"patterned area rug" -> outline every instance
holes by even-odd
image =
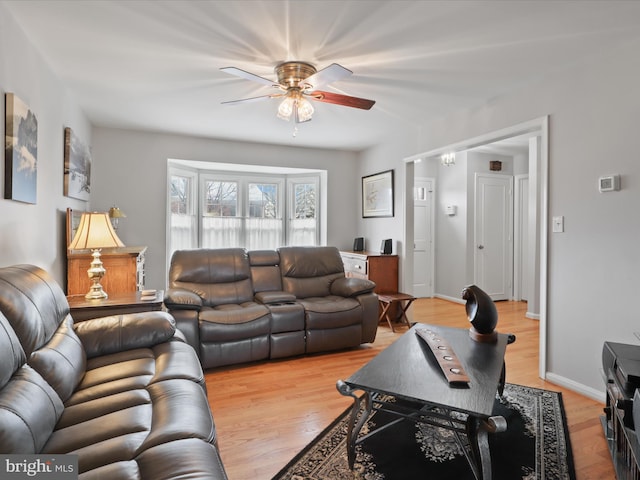
[[[427,478],[442,480],[473,480],[474,476],[460,447],[455,441],[451,432],[439,428],[407,421],[400,422],[384,431],[369,438],[358,446],[354,472],[348,469],[346,449],[346,434],[349,412],[349,408],[271,480],[401,480]],[[510,384],[506,384],[503,399],[496,398],[494,413],[507,419],[508,431],[490,435],[490,445],[494,480],[575,480],[575,472],[561,393]],[[384,412],[376,412],[363,428],[362,433],[390,422],[391,416]]]

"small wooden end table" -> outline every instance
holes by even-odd
[[[416,298],[408,294],[397,292],[399,293],[387,293],[378,295],[378,300],[382,309],[379,319],[380,322],[385,319],[394,333],[395,331],[390,314],[391,311],[397,311],[396,321],[400,321],[406,324],[411,329],[411,325],[406,315],[407,310]],[[398,304],[399,308],[395,309],[391,308],[394,304]]]
[[[75,322],[112,315],[116,315],[149,311],[157,311],[162,310],[163,306],[164,290],[157,290],[154,297],[150,299],[142,299],[141,291],[109,294],[109,298],[102,300],[88,300],[82,295],[72,295],[67,297],[70,307],[70,313]]]

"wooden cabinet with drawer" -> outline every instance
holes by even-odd
[[[105,291],[109,294],[143,291],[145,282],[144,275],[145,254],[147,246],[137,247],[105,248],[101,250],[101,257],[106,273],[101,282]],[[92,284],[86,272],[92,260],[91,251],[87,250],[68,250],[67,255],[67,295],[87,294]]]
[[[343,262],[346,276],[349,277],[368,279],[376,283],[375,293],[394,293],[398,292],[398,255],[387,255],[371,252],[340,251]]]

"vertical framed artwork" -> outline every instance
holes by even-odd
[[[5,112],[6,116],[5,127],[5,179],[4,198],[32,204],[36,204],[37,192],[37,119],[27,105],[14,94],[5,93]]]
[[[64,195],[81,200],[88,201],[90,196],[91,156],[89,148],[78,138],[70,127],[65,128],[64,153]]]
[[[379,217],[394,217],[394,174],[393,169],[379,173],[362,177],[362,218]]]

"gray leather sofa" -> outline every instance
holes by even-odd
[[[247,251],[243,249],[201,249],[175,251],[172,257],[169,274],[169,286],[165,298],[165,305],[176,320],[177,325],[200,356],[200,360],[204,368],[353,347],[375,341],[378,321],[378,304],[374,283],[365,279],[346,278],[341,257],[336,247],[284,247],[277,250]]]
[[[216,445],[215,426],[208,402],[202,369],[194,351],[184,340],[171,316],[163,311],[114,316],[74,323],[63,291],[44,270],[30,265],[18,265],[0,269],[0,454],[78,454],[79,479],[227,479]]]

